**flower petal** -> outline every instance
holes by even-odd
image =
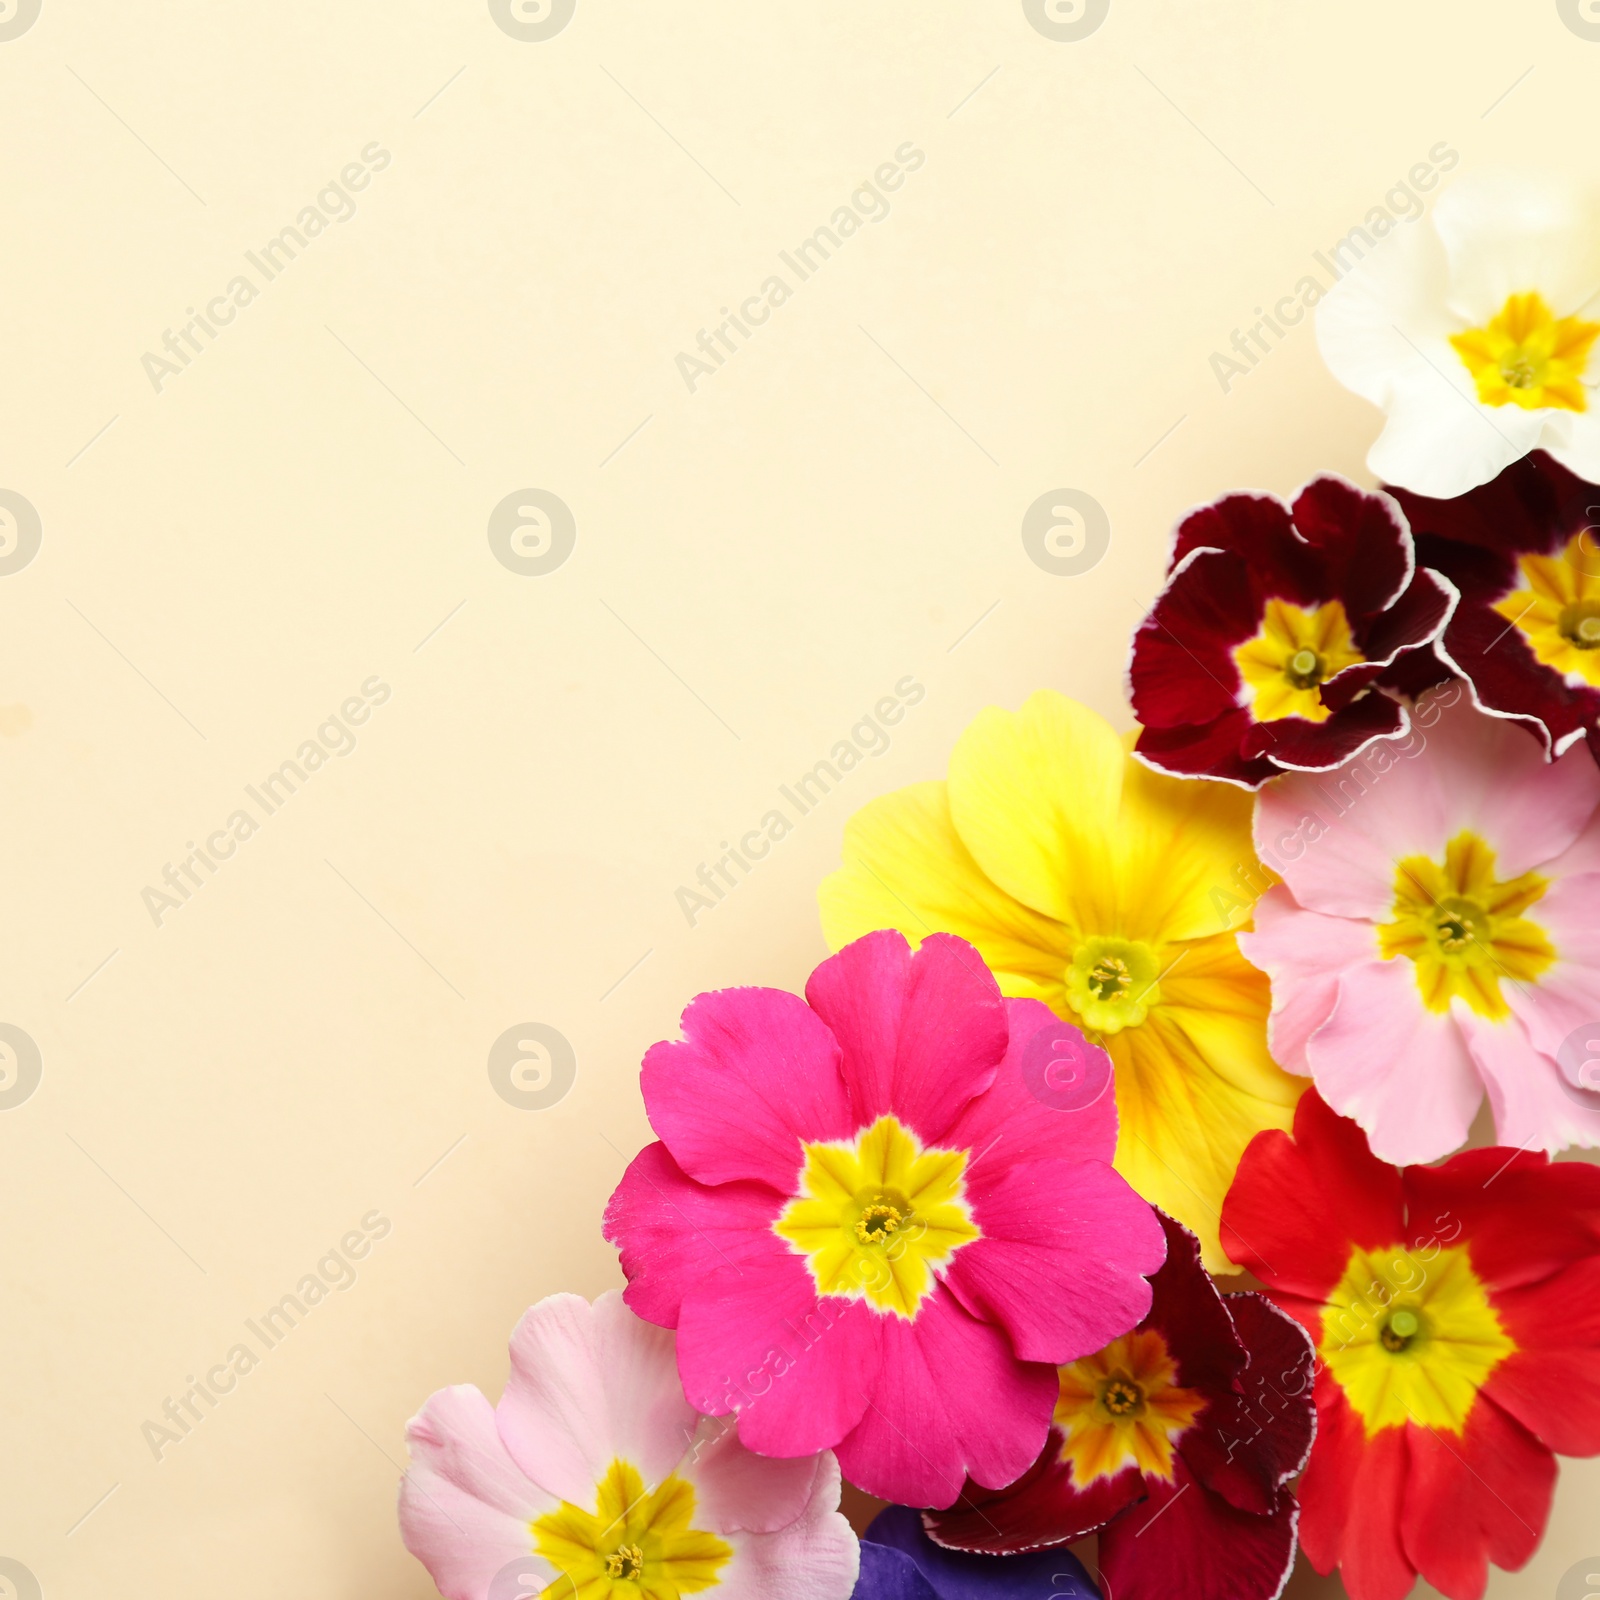
[[[699,1419],[679,1384],[673,1336],[629,1312],[620,1294],[612,1291],[591,1304],[577,1295],[561,1294],[544,1299],[525,1313],[511,1338],[511,1373],[497,1411],[500,1432],[514,1461],[533,1482],[560,1499],[587,1506],[611,1462],[619,1456],[636,1466],[647,1483],[656,1483],[670,1472],[693,1436]]]
[[[863,1540],[860,1545],[860,1578],[852,1600],[940,1600],[938,1596],[911,1558],[897,1549]]]
[[[741,1179],[760,1180],[786,1195],[794,1191],[803,1160],[802,1141],[847,1137],[857,1126],[841,1074],[840,1048],[825,1024],[796,996],[776,989],[742,988],[701,994],[688,1006],[681,1019],[684,1040],[658,1043],[647,1052],[641,1072],[641,1088],[652,1125],[684,1172],[704,1183],[719,1184]]]
[[[1409,1465],[1404,1485],[1400,1527],[1407,1557],[1424,1579],[1452,1600],[1478,1600],[1486,1584],[1488,1563],[1513,1570],[1522,1566],[1536,1549],[1548,1515],[1556,1479],[1556,1463],[1550,1452],[1498,1407],[1480,1397],[1468,1417],[1464,1434],[1456,1437],[1412,1424],[1406,1426]]]
[[[631,1163],[608,1204],[603,1223],[603,1237],[619,1246],[628,1286],[624,1293],[627,1304],[640,1316],[663,1327],[676,1328],[685,1287],[701,1279],[707,1273],[768,1251],[772,1227],[785,1198],[761,1183],[730,1183],[707,1187],[686,1176],[659,1141],[647,1146]]]
[[[1289,1297],[1316,1304],[1314,1320],[1298,1317],[1316,1337],[1320,1336],[1320,1307],[1345,1272],[1353,1246],[1380,1249],[1404,1234],[1400,1173],[1374,1157],[1356,1124],[1334,1114],[1314,1091],[1304,1094],[1295,1114],[1293,1139],[1275,1130],[1260,1135],[1246,1153],[1223,1208],[1222,1238],[1231,1259],[1262,1277],[1277,1300]]]
[[[1125,761],[1122,745],[1108,723],[1087,708],[1052,691],[1039,691],[1015,714],[992,707],[983,710],[957,741],[948,769],[951,814],[960,836],[985,874],[1003,890],[1035,911],[1075,927],[1109,920],[1094,911],[1111,911],[1108,883],[1084,880],[1080,865],[1085,859],[1108,858],[1115,834]]]
[[[837,1450],[842,1469],[852,1482],[878,1497],[914,1505],[947,1506],[957,1498],[968,1475],[987,1488],[1012,1483],[1034,1459],[1045,1441],[1059,1385],[1054,1366],[1018,1362],[999,1328],[975,1320],[945,1287],[937,1286],[923,1301],[913,1322],[892,1315],[881,1319],[882,1363],[863,1417]]]
[[[1131,702],[1140,723],[1165,729],[1209,723],[1237,709],[1243,681],[1233,652],[1257,630],[1262,610],[1245,557],[1232,551],[1196,548],[1183,558],[1133,637],[1130,671]],[[1286,512],[1277,538],[1293,546]],[[1225,519],[1228,498],[1209,509]]]
[[[1337,1385],[1325,1372],[1318,1380],[1318,1440],[1300,1485],[1301,1519],[1298,1532],[1302,1548],[1318,1573],[1329,1574],[1337,1567],[1347,1592],[1364,1600],[1404,1600],[1415,1582],[1415,1570],[1402,1543],[1401,1509],[1409,1467],[1408,1441],[1415,1431],[1408,1427],[1385,1428],[1369,1438]]]
[[[807,981],[807,1000],[838,1042],[857,1127],[891,1113],[929,1144],[937,1143],[967,1103],[988,1087],[1006,1050],[1009,1034],[1004,1000],[976,949],[948,933],[929,934],[914,954],[901,934],[887,929],[864,936],[819,965]]]
[[[1055,1550],[1026,1555],[990,1558],[942,1548],[927,1537],[918,1513],[903,1506],[891,1506],[880,1513],[867,1530],[864,1541],[904,1553],[927,1579],[937,1600],[1001,1600],[1050,1595],[1051,1600],[1099,1600],[1099,1592],[1071,1552]],[[884,1600],[899,1600],[898,1594],[891,1590]],[[876,1600],[875,1594],[862,1600]]]
[[[1235,1509],[1226,1499],[1200,1484],[1179,1464],[1176,1484],[1150,1483],[1150,1496],[1116,1518],[1099,1536],[1099,1564],[1102,1583],[1115,1600],[1170,1600],[1179,1594],[1186,1600],[1276,1600],[1294,1563],[1298,1509],[1291,1497],[1270,1515],[1255,1515]]]
[[[845,826],[842,868],[825,879],[819,891],[824,936],[835,951],[874,929],[896,929],[915,945],[933,929],[951,932],[974,944],[1006,993],[1059,1002],[1062,992],[1062,972],[1071,956],[1073,939],[1061,925],[1019,903],[987,878],[962,841],[951,819],[947,784],[932,782],[914,785],[874,800],[853,815]]]
[[[1057,1157],[1111,1162],[1117,1142],[1117,1110],[1110,1059],[1075,1028],[1037,1000],[1007,999],[1008,1049],[991,1085],[968,1103],[943,1136],[951,1147],[982,1153],[1003,1144],[1006,1160],[1017,1163]],[[1050,1048],[1058,1039],[1082,1043],[1085,1076],[1080,1093],[1074,1085],[1058,1094],[1042,1067],[1051,1064],[1049,1058],[1064,1059],[1066,1053]],[[1098,1068],[1105,1072],[1103,1087],[1088,1075]]]
[[[1593,297],[1600,274],[1600,250],[1595,247],[1595,217],[1580,190],[1548,173],[1488,171],[1465,176],[1447,187],[1435,204],[1433,221],[1449,262],[1449,307],[1468,324],[1482,324],[1500,312],[1509,296],[1537,288],[1559,318],[1571,314]]]
[[[1083,1489],[1074,1486],[1072,1466],[1061,1457],[1062,1431],[1053,1425],[1045,1447],[1033,1465],[1016,1482],[998,1491],[983,1490],[969,1482],[959,1500],[949,1508],[926,1513],[928,1530],[937,1543],[950,1549],[997,1554],[1011,1554],[1065,1545],[1098,1529],[1147,1493],[1143,1474],[1133,1465],[1109,1477],[1099,1477]]]
[[[1272,1055],[1288,1072],[1310,1076],[1305,1047],[1312,1034],[1326,1021],[1336,1003],[1340,971],[1378,954],[1374,925],[1356,919],[1328,916],[1301,908],[1285,885],[1271,887],[1254,905],[1254,929],[1237,935],[1241,953],[1270,977],[1273,1007],[1267,1037]]]
[[[1239,1376],[1237,1389],[1213,1396],[1211,1408],[1178,1446],[1185,1463],[1201,1484],[1241,1511],[1259,1516],[1274,1514],[1288,1498],[1281,1486],[1304,1468],[1314,1437],[1315,1415],[1312,1400],[1316,1355],[1310,1336],[1299,1323],[1258,1293],[1235,1293],[1222,1297],[1234,1331],[1248,1353],[1248,1366]]]
[[[1600,1257],[1592,1253],[1538,1282],[1495,1292],[1492,1305],[1516,1348],[1490,1375],[1483,1396],[1516,1420],[1546,1447],[1563,1455],[1586,1457],[1600,1453],[1600,1376],[1595,1355],[1600,1348]],[[1546,1189],[1537,1225],[1548,1226],[1554,1199]]]
[[[714,1590],[718,1600],[849,1600],[861,1569],[858,1541],[839,1509],[840,1469],[830,1453],[811,1463],[814,1481],[809,1502],[796,1518],[772,1532],[731,1531],[726,1537],[735,1554]],[[759,1473],[775,1465],[745,1452],[744,1468]]]
[[[1134,753],[1138,759],[1161,771],[1183,777],[1207,778],[1254,789],[1280,770],[1265,758],[1246,759],[1241,752],[1246,736],[1255,725],[1248,709],[1240,708],[1206,724],[1161,728],[1148,726],[1141,729]]]
[[[830,1471],[834,1481],[832,1510],[838,1505],[838,1466],[829,1453],[814,1456],[776,1457],[757,1455],[739,1442],[736,1425],[729,1417],[702,1417],[676,1470],[697,1492],[697,1523],[721,1535],[735,1530],[766,1535],[788,1526],[825,1497]]]
[[[881,1365],[884,1321],[862,1300],[819,1298],[804,1261],[773,1235],[764,1254],[708,1275],[686,1293],[679,1322],[679,1370],[689,1402],[709,1416],[738,1411],[740,1441],[760,1454],[784,1456],[808,1455],[836,1444],[857,1424],[873,1393]]]
[[[1461,1152],[1437,1167],[1411,1167],[1402,1175],[1411,1243],[1428,1247],[1470,1239],[1473,1271],[1496,1294],[1536,1284],[1594,1253],[1600,1238],[1600,1170],[1584,1162],[1554,1162],[1539,1153],[1495,1147]]]
[[[1339,976],[1337,999],[1327,1021],[1310,1038],[1305,1053],[1320,1094],[1336,1112],[1354,1119],[1367,1133],[1376,1157],[1398,1165],[1435,1160],[1463,1144],[1484,1094],[1483,1080],[1462,1036],[1466,1025],[1454,1012],[1436,1013],[1423,1006],[1413,962],[1400,957],[1348,966]]]
[[[1145,1275],[1155,1273],[1166,1256],[1166,1241],[1155,1213],[1109,1165],[1094,1161],[1052,1160],[986,1165],[981,1155],[967,1170],[968,1192],[981,1237],[955,1255],[945,1279],[969,1311],[1004,1328],[1019,1359],[1063,1365],[1095,1352],[1139,1323],[1151,1306],[1151,1290]]]
[[[1210,1269],[1230,1270],[1216,1235],[1221,1204],[1245,1148],[1264,1127],[1288,1128],[1304,1084],[1282,1072],[1269,1058],[1260,1019],[1267,1005],[1266,982],[1239,956],[1232,935],[1184,946],[1182,961],[1161,978],[1162,1000],[1141,1026],[1125,1029],[1105,1041],[1115,1063],[1120,1130],[1116,1166],[1140,1194],[1198,1234]]]
[[[1290,775],[1263,792],[1256,810],[1255,837],[1263,858],[1274,861],[1300,905],[1325,913],[1385,922],[1391,913],[1397,861],[1412,854],[1441,859],[1447,841],[1465,829],[1479,834],[1496,853],[1496,872],[1506,880],[1557,858],[1575,841],[1600,802],[1600,773],[1585,750],[1572,750],[1551,767],[1532,738],[1503,719],[1489,717],[1447,690],[1419,704],[1410,737],[1325,776]]]
[[[1241,903],[1240,886],[1253,899],[1249,879],[1257,867],[1251,841],[1252,798],[1229,784],[1186,782],[1132,761],[1126,763],[1115,861],[1118,928],[1125,936],[1173,942],[1203,939],[1238,925],[1234,909]],[[1107,922],[1094,929],[1099,933],[1117,925]],[[1087,864],[1080,859],[1075,868],[1083,876]],[[1113,878],[1102,868],[1097,876]]]
[[[506,1451],[491,1403],[473,1386],[459,1386],[436,1392],[406,1427],[411,1460],[400,1489],[400,1528],[407,1549],[421,1561],[446,1600],[486,1600],[497,1572],[518,1559],[526,1563],[525,1577],[542,1585],[555,1576],[554,1569],[534,1554],[529,1523],[553,1507],[556,1500],[531,1483]]]
[[[1566,1082],[1556,1061],[1534,1048],[1522,1023],[1515,1017],[1496,1024],[1465,1012],[1463,1007],[1459,1025],[1478,1071],[1486,1084],[1493,1112],[1497,1142],[1508,1147],[1554,1152],[1569,1146],[1600,1144],[1600,1095],[1578,1089]]]

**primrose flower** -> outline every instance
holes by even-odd
[[[740,1445],[729,1426],[699,1416],[683,1396],[670,1334],[637,1319],[613,1292],[591,1304],[572,1294],[550,1296],[524,1314],[511,1340],[511,1377],[497,1407],[470,1385],[435,1393],[407,1427],[412,1459],[399,1493],[402,1536],[447,1600],[505,1600],[540,1592],[549,1600],[673,1600],[689,1594],[715,1594],[719,1600],[847,1600],[858,1574],[857,1541],[839,1510],[840,1476],[834,1457],[825,1453],[783,1462],[754,1456]]]
[[[1460,597],[1438,651],[1469,682],[1478,705],[1494,714],[1518,720],[1553,754],[1559,754],[1595,727],[1600,714],[1600,486],[1582,481],[1541,451],[1513,464],[1492,481],[1453,500],[1430,499],[1399,488],[1392,490],[1411,524],[1421,560],[1458,589]]]
[[[1231,1255],[1259,1276],[1273,1301],[1299,1321],[1317,1344],[1317,1435],[1299,1488],[1301,1545],[1318,1572],[1339,1571],[1351,1600],[1401,1600],[1419,1574],[1450,1600],[1479,1600],[1490,1564],[1515,1570],[1534,1553],[1547,1518],[1556,1477],[1555,1453],[1584,1456],[1600,1452],[1600,1169],[1578,1162],[1551,1165],[1543,1155],[1497,1148],[1463,1152],[1440,1166],[1396,1169],[1377,1160],[1354,1123],[1338,1118],[1314,1091],[1300,1101],[1293,1137],[1271,1130],[1252,1142],[1224,1205],[1223,1240]]]
[[[1387,423],[1368,455],[1368,466],[1380,479],[1438,499],[1464,494],[1538,447],[1585,479],[1600,479],[1600,417],[1593,404],[1600,373],[1600,229],[1591,203],[1553,182],[1494,173],[1460,179],[1439,197],[1431,219],[1398,228],[1340,280],[1317,308],[1317,337],[1326,364],[1341,383],[1385,411]]]
[[[1064,1545],[1099,1528],[1099,1575],[1115,1600],[1276,1600],[1294,1561],[1297,1507],[1285,1483],[1303,1468],[1313,1436],[1313,1349],[1302,1328],[1258,1294],[1219,1295],[1200,1263],[1198,1243],[1189,1232],[1167,1218],[1168,1259],[1153,1281],[1153,1308],[1136,1330],[1062,1371],[1051,1437],[1034,1467],[1011,1487],[990,1493],[970,1487],[954,1508],[924,1517],[934,1540],[953,1548],[1001,1553]]]
[[[1152,1211],[1110,1167],[1117,1115],[1109,1094],[1075,1110],[1056,1110],[1029,1091],[1029,1046],[1061,1026],[1042,1005],[1005,1000],[975,951],[957,938],[934,936],[914,955],[894,931],[863,937],[816,968],[801,998],[755,987],[700,995],[683,1014],[684,1040],[653,1046],[641,1073],[646,1108],[659,1139],[632,1162],[606,1211],[605,1236],[620,1246],[629,1304],[647,1319],[678,1330],[678,1364],[690,1401],[711,1416],[736,1412],[742,1442],[766,1455],[799,1457],[834,1445],[850,1481],[887,1500],[948,1505],[968,1475],[990,1487],[1011,1481],[1042,1446],[1055,1397],[1055,1366],[1099,1347],[1142,1317],[1166,1245]]]
[[[1240,956],[1233,929],[1245,922],[1264,878],[1249,839],[1250,797],[1231,785],[1187,782],[1154,772],[1130,756],[1108,722],[1078,703],[1046,690],[1031,697],[1019,713],[987,708],[957,741],[946,782],[919,784],[873,801],[851,819],[845,830],[844,864],[819,890],[824,934],[835,948],[876,927],[895,927],[913,941],[938,928],[974,943],[1008,995],[1038,999],[1102,1044],[1113,1060],[1121,1131],[1115,1164],[1141,1194],[1197,1232],[1211,1270],[1232,1270],[1217,1242],[1217,1216],[1239,1156],[1260,1128],[1288,1126],[1300,1088],[1268,1055],[1265,1027],[1269,998],[1264,978]]]
[[[1311,1076],[1327,1103],[1365,1128],[1379,1157],[1399,1163],[1435,1160],[1463,1143],[1487,1089],[1500,1141],[1528,1149],[1600,1144],[1600,1103],[1583,1034],[1600,1024],[1600,937],[1594,907],[1600,888],[1600,773],[1586,748],[1547,763],[1534,740],[1447,690],[1417,703],[1418,735],[1385,763],[1359,762],[1327,776],[1289,775],[1261,791],[1255,821],[1257,847],[1285,879],[1257,903],[1255,931],[1240,936],[1244,953],[1272,977],[1272,1050],[1288,1069]]]
[[[1448,617],[1455,597],[1447,583],[1415,565],[1411,534],[1391,499],[1364,491],[1332,474],[1307,483],[1290,506],[1265,494],[1234,493],[1188,514],[1176,530],[1166,586],[1134,636],[1130,669],[1132,707],[1143,725],[1136,751],[1148,764],[1180,776],[1209,777],[1253,787],[1284,769],[1325,770],[1348,760],[1376,739],[1402,737],[1409,727],[1404,706],[1376,689],[1399,659],[1419,652],[1432,659],[1431,643]]]
[[[1004,1556],[973,1554],[946,1549],[929,1540],[918,1511],[893,1505],[878,1514],[861,1541],[861,1574],[853,1600],[1100,1600],[1100,1594],[1077,1559],[1066,1549]]]

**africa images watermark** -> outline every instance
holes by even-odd
[[[233,1344],[201,1377],[189,1373],[179,1397],[166,1396],[156,1419],[141,1422],[141,1436],[155,1459],[161,1461],[165,1449],[184,1440],[228,1394],[318,1306],[337,1292],[354,1288],[358,1278],[357,1263],[393,1230],[391,1221],[375,1208],[362,1215],[359,1226],[349,1230],[315,1263],[315,1270],[302,1275],[293,1289],[255,1318],[246,1318],[243,1325],[250,1339]]]
[[[243,252],[254,273],[238,273],[198,311],[194,305],[186,308],[187,319],[176,332],[167,327],[160,344],[165,355],[148,351],[141,356],[142,368],[159,396],[168,380],[180,374],[248,306],[318,237],[336,223],[347,222],[356,215],[357,205],[351,191],[362,191],[391,164],[392,155],[375,139],[361,148],[360,159],[349,162],[298,213],[294,223],[286,226],[256,249]]]
[[[782,273],[773,273],[762,282],[758,290],[742,299],[736,312],[724,305],[718,313],[723,320],[710,332],[701,327],[695,342],[700,355],[679,351],[674,363],[692,395],[702,379],[714,375],[741,346],[733,336],[748,344],[754,329],[768,322],[774,310],[786,303],[865,223],[880,223],[889,217],[892,205],[883,191],[896,192],[926,161],[925,153],[908,139],[895,148],[894,159],[879,164],[871,179],[863,179],[849,197],[849,203],[837,206],[827,224],[819,226],[791,252],[785,249],[777,253],[795,281]]]
[[[1421,221],[1427,204],[1416,191],[1428,192],[1437,187],[1441,175],[1452,170],[1460,161],[1459,153],[1441,139],[1428,151],[1428,160],[1416,163],[1356,225],[1326,251],[1311,253],[1322,273],[1308,273],[1299,279],[1292,290],[1276,299],[1270,313],[1259,304],[1254,308],[1255,322],[1245,330],[1234,328],[1230,344],[1231,353],[1213,350],[1208,365],[1226,395],[1236,379],[1249,374],[1327,294],[1334,283],[1343,278],[1400,223]]]
[[[764,813],[757,824],[741,835],[736,845],[723,839],[713,863],[700,862],[695,877],[698,888],[680,885],[675,892],[675,902],[692,928],[702,912],[715,908],[798,823],[798,819],[812,812],[842,779],[868,756],[882,756],[893,743],[883,724],[895,725],[926,696],[926,688],[910,673],[896,681],[893,693],[884,696],[850,728],[849,737],[836,740],[828,755],[789,784],[778,784],[778,792],[791,810],[777,806]]]
[[[236,809],[200,843],[189,839],[179,864],[165,863],[161,878],[164,888],[147,885],[141,891],[141,901],[158,929],[168,913],[182,907],[236,853],[240,845],[254,836],[317,772],[334,758],[351,755],[358,745],[354,727],[367,723],[374,710],[389,701],[393,690],[375,674],[362,681],[359,694],[346,697],[339,708],[317,727],[314,738],[303,740],[295,754],[255,784],[244,784],[244,792],[253,806]]]

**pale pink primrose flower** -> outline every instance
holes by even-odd
[[[753,1455],[738,1442],[731,1425],[699,1416],[683,1396],[670,1333],[638,1320],[612,1292],[592,1304],[569,1293],[548,1298],[526,1312],[512,1337],[510,1379],[497,1406],[471,1385],[444,1389],[433,1395],[407,1428],[412,1460],[399,1491],[402,1538],[448,1600],[513,1600],[526,1595],[605,1597],[706,1594],[718,1600],[848,1600],[857,1579],[858,1542],[839,1510],[840,1473],[830,1453],[777,1461]]]
[[[1239,935],[1241,950],[1272,979],[1271,1050],[1285,1069],[1312,1077],[1325,1101],[1363,1127],[1378,1158],[1399,1165],[1433,1162],[1462,1144],[1486,1092],[1501,1145],[1549,1151],[1600,1143],[1600,1099],[1587,1040],[1600,1037],[1600,773],[1583,743],[1553,761],[1515,723],[1487,715],[1446,689],[1420,702],[1410,738],[1330,773],[1286,775],[1261,790],[1254,819],[1257,851],[1284,879],[1256,903],[1254,932]]]

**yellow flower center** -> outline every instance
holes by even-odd
[[[1464,830],[1448,843],[1442,865],[1422,856],[1404,858],[1397,865],[1392,921],[1378,926],[1379,950],[1386,960],[1402,954],[1413,960],[1423,1001],[1430,1010],[1444,1012],[1458,995],[1479,1015],[1501,1021],[1511,1014],[1500,988],[1500,981],[1533,982],[1557,957],[1542,928],[1520,915],[1544,895],[1548,882],[1533,871],[1503,882],[1495,878],[1495,853],[1478,835]]]
[[[1504,1330],[1465,1247],[1443,1248],[1430,1262],[1409,1251],[1372,1252],[1353,1248],[1346,1270],[1323,1313],[1319,1353],[1362,1421],[1367,1436],[1408,1422],[1461,1434],[1479,1392],[1495,1368],[1517,1347]]]
[[[614,1459],[596,1488],[596,1508],[591,1512],[567,1502],[530,1524],[535,1549],[559,1574],[542,1592],[542,1600],[611,1600],[672,1600],[716,1587],[721,1581],[720,1571],[732,1557],[732,1547],[718,1536],[692,1527],[696,1494],[690,1483],[673,1474],[647,1493],[639,1471],[631,1463]]]
[[[1495,603],[1494,609],[1520,630],[1538,660],[1565,676],[1570,684],[1600,686],[1600,548],[1595,531],[1585,528],[1554,556],[1524,555],[1518,562],[1523,585]]]
[[[876,1310],[912,1320],[933,1283],[933,1271],[947,1264],[956,1250],[980,1236],[965,1195],[966,1151],[925,1147],[893,1115],[885,1115],[851,1141],[804,1143],[800,1191],[787,1203],[773,1227],[806,1261],[818,1293],[867,1300]]]
[[[1583,380],[1600,324],[1570,316],[1557,320],[1539,291],[1510,295],[1501,310],[1483,327],[1450,336],[1449,340],[1475,381],[1479,402],[1493,407],[1513,403],[1526,409],[1555,408],[1581,412],[1588,408]]]
[[[1103,1350],[1059,1370],[1059,1391],[1053,1419],[1064,1435],[1059,1458],[1070,1465],[1073,1486],[1081,1490],[1100,1478],[1115,1476],[1130,1465],[1171,1482],[1173,1475],[1173,1446],[1206,1405],[1203,1395],[1177,1385],[1177,1369],[1162,1334],[1146,1328],[1122,1336]]]
[[[636,1545],[626,1545],[613,1552],[607,1559],[606,1566],[607,1576],[635,1581],[642,1577],[644,1568],[644,1556],[641,1548]]]
[[[1118,938],[1096,937],[1080,942],[1065,975],[1066,1000],[1090,1031],[1111,1035],[1144,1022],[1150,1007],[1160,1002],[1159,967],[1155,953],[1143,942]]]
[[[1320,685],[1344,669],[1366,659],[1356,646],[1343,604],[1335,599],[1309,610],[1276,598],[1267,600],[1259,632],[1232,652],[1248,694],[1251,714],[1258,723],[1292,716],[1320,723],[1332,714],[1320,699]]]

